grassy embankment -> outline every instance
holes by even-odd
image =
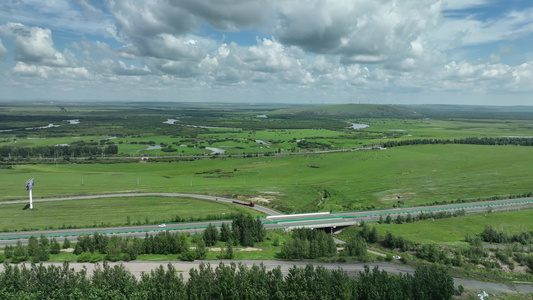
[[[528,232],[533,230],[533,222],[531,222],[532,210],[524,210],[508,212],[488,213],[456,218],[440,219],[412,223],[394,224],[380,224],[373,222],[368,224],[376,227],[379,235],[384,236],[388,231],[396,236],[400,236],[412,242],[428,244],[432,243],[453,246],[466,246],[465,237],[468,234],[479,234],[484,230],[485,226],[490,225],[498,231],[502,231],[510,236],[524,232]],[[344,231],[340,235],[340,239],[347,240],[357,231],[355,227]]]
[[[139,225],[162,223],[169,223],[177,216],[185,220],[200,218],[204,220],[209,216],[220,218],[233,213],[248,213],[254,216],[262,216],[259,212],[238,205],[192,198],[155,196],[151,197],[128,197],[97,199],[59,201],[34,203],[34,210],[24,209],[25,204],[6,204],[0,206],[0,231],[57,229],[62,228],[85,228],[92,227]]]

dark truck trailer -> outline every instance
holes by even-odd
[[[237,204],[253,207],[255,206],[254,202],[250,201],[250,202],[235,200],[231,201],[236,204]]]

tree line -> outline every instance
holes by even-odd
[[[372,270],[366,265],[363,272],[359,272],[357,280],[350,278],[343,269],[329,270],[322,266],[291,267],[284,276],[279,266],[269,271],[263,264],[250,266],[232,263],[228,265],[221,263],[215,267],[202,263],[198,269],[189,270],[189,281],[184,281],[183,277],[170,263],[166,268],[162,266],[141,275],[139,280],[122,265],[110,266],[106,263],[101,266],[97,265],[92,275],[88,275],[86,269],[77,272],[65,262],[62,266],[47,266],[33,264],[29,267],[23,266],[4,264],[4,270],[0,274],[0,298],[9,300],[14,299],[128,299],[138,300],[173,299],[355,299],[371,299],[375,300],[388,299],[452,299],[454,292],[453,279],[442,266],[418,266],[413,275],[409,274],[391,275],[376,267]]]
[[[0,146],[0,160],[3,160],[7,158],[18,158],[16,157],[25,158],[31,157],[52,158],[60,158],[73,156],[76,157],[85,157],[105,155],[111,155],[118,154],[118,146],[113,144],[107,145],[94,145],[94,143],[86,143],[82,141],[74,142],[70,145],[41,146],[31,147],[5,146]]]
[[[458,217],[465,216],[467,212],[463,209],[462,209],[452,212],[454,213],[448,212],[421,212],[414,216],[409,213],[404,216],[400,214],[397,215],[395,219],[394,219],[388,214],[384,220],[382,215],[380,215],[380,219],[378,221],[379,224],[384,224],[382,223],[389,224],[393,223],[399,224],[416,222],[428,220],[440,219]]]
[[[388,141],[384,142],[383,146],[388,148],[393,147],[400,146],[413,145],[436,144],[462,144],[485,145],[506,145],[529,146],[533,146],[533,138],[507,137],[466,137],[468,138],[456,139],[414,139],[398,140]]]
[[[485,242],[492,243],[519,243],[523,245],[528,245],[533,243],[533,231],[528,231],[530,232],[525,231],[510,236],[502,231],[498,231],[490,225],[486,225],[483,231],[480,235],[481,239]]]
[[[135,260],[139,254],[179,254],[182,260],[191,261],[197,259],[205,259],[208,251],[206,246],[213,246],[219,241],[226,242],[227,246],[220,258],[233,259],[233,246],[239,245],[246,246],[254,246],[254,243],[263,241],[266,234],[264,227],[259,218],[255,219],[247,214],[239,214],[234,216],[231,227],[227,223],[222,223],[220,234],[216,226],[211,224],[199,235],[192,236],[186,233],[172,233],[166,230],[161,231],[154,235],[146,233],[145,238],[112,236],[95,233],[91,235],[85,234],[78,236],[73,252],[77,255],[77,262],[94,262],[104,259],[110,261],[126,261]],[[41,235],[39,240],[32,235],[28,240],[28,245],[24,246],[19,240],[15,246],[5,246],[4,253],[0,253],[0,262],[7,260],[16,263],[30,260],[35,263],[49,260],[51,254],[58,254],[62,248],[55,238],[50,241],[46,236]],[[63,248],[70,248],[70,241],[65,238]],[[191,238],[197,246],[191,250],[190,243]]]
[[[281,256],[286,259],[312,259],[322,257],[330,257],[336,255],[337,251],[335,243],[332,236],[321,230],[315,230],[308,228],[298,228],[292,231],[292,234],[288,241],[284,243],[281,249]]]

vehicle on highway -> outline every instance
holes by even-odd
[[[159,224],[158,226],[159,228],[163,228],[166,227],[166,224]]]
[[[233,199],[232,203],[248,206],[253,207],[255,206],[254,202],[251,201],[249,202],[234,200]]]

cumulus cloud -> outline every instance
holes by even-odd
[[[207,53],[207,48],[209,48],[211,44],[209,40],[201,40],[194,37],[179,37],[166,33],[162,33],[155,36],[152,36],[137,40],[137,43],[133,44],[128,44],[119,51],[128,58],[139,57],[149,57],[173,60],[187,60],[200,61]]]
[[[304,99],[321,97],[347,99],[354,97],[361,99],[382,93],[407,93],[453,91],[530,91],[533,81],[531,55],[523,51],[525,38],[533,34],[533,8],[504,11],[482,17],[472,14],[473,8],[489,9],[495,1],[489,0],[257,0],[171,0],[138,1],[134,0],[107,0],[100,2],[85,0],[62,0],[50,1],[26,0],[6,3],[0,10],[0,58],[14,61],[4,73],[19,82],[55,83],[65,89],[67,84],[80,80],[80,84],[72,84],[70,90],[82,85],[95,87],[106,86],[115,94],[132,90],[152,96],[163,91],[187,90],[192,97],[197,93],[225,95],[234,100],[232,93],[266,94]],[[490,50],[479,50],[478,46],[501,41],[506,41]],[[472,48],[485,57],[469,57]],[[59,27],[64,34],[56,35]]]
[[[17,62],[17,63],[13,69],[13,73],[21,76],[32,77],[39,77],[44,79],[48,78],[48,75],[45,69],[41,66],[29,65],[23,62]]]
[[[147,75],[151,73],[151,71],[146,65],[142,67],[137,67],[133,65],[126,65],[126,63],[122,61],[118,61],[118,64],[114,66],[113,70],[116,75],[138,76],[143,75]]]
[[[27,77],[35,77],[43,79],[47,79],[51,77],[55,78],[68,79],[87,79],[91,77],[87,69],[83,67],[73,67],[57,68],[48,66],[44,66],[30,65],[23,62],[19,61],[11,71],[16,75]]]
[[[250,47],[248,50],[248,55],[246,59],[252,69],[262,72],[268,72],[285,71],[294,67],[297,62],[294,57],[295,55],[303,58],[303,53],[296,48],[288,49],[278,42],[266,38],[259,42],[259,45]]]
[[[280,1],[266,0],[237,0],[231,1],[227,0],[223,1],[198,0],[196,1],[180,1],[175,4],[180,6],[191,14],[210,24],[215,29],[227,31],[236,31],[252,27],[260,27],[268,23],[270,19],[274,16],[274,7]]]
[[[410,55],[412,42],[419,38],[423,31],[436,25],[440,15],[440,1],[436,0],[412,1],[398,1],[394,0],[380,1],[343,1],[314,0],[310,1],[289,1],[283,4],[280,10],[280,17],[277,23],[276,31],[282,43],[300,46],[307,51],[311,51],[316,53],[341,55],[344,63],[380,63],[388,61],[398,54]]]
[[[68,65],[68,64],[63,54],[56,50],[53,43],[51,30],[37,27],[28,27],[19,23],[8,23],[5,25],[0,26],[0,32],[14,38],[16,47],[15,58],[18,61],[28,63],[33,63],[47,66],[64,67]]]
[[[2,41],[0,38],[0,58],[1,58],[7,53],[7,49],[5,47],[2,43]]]

